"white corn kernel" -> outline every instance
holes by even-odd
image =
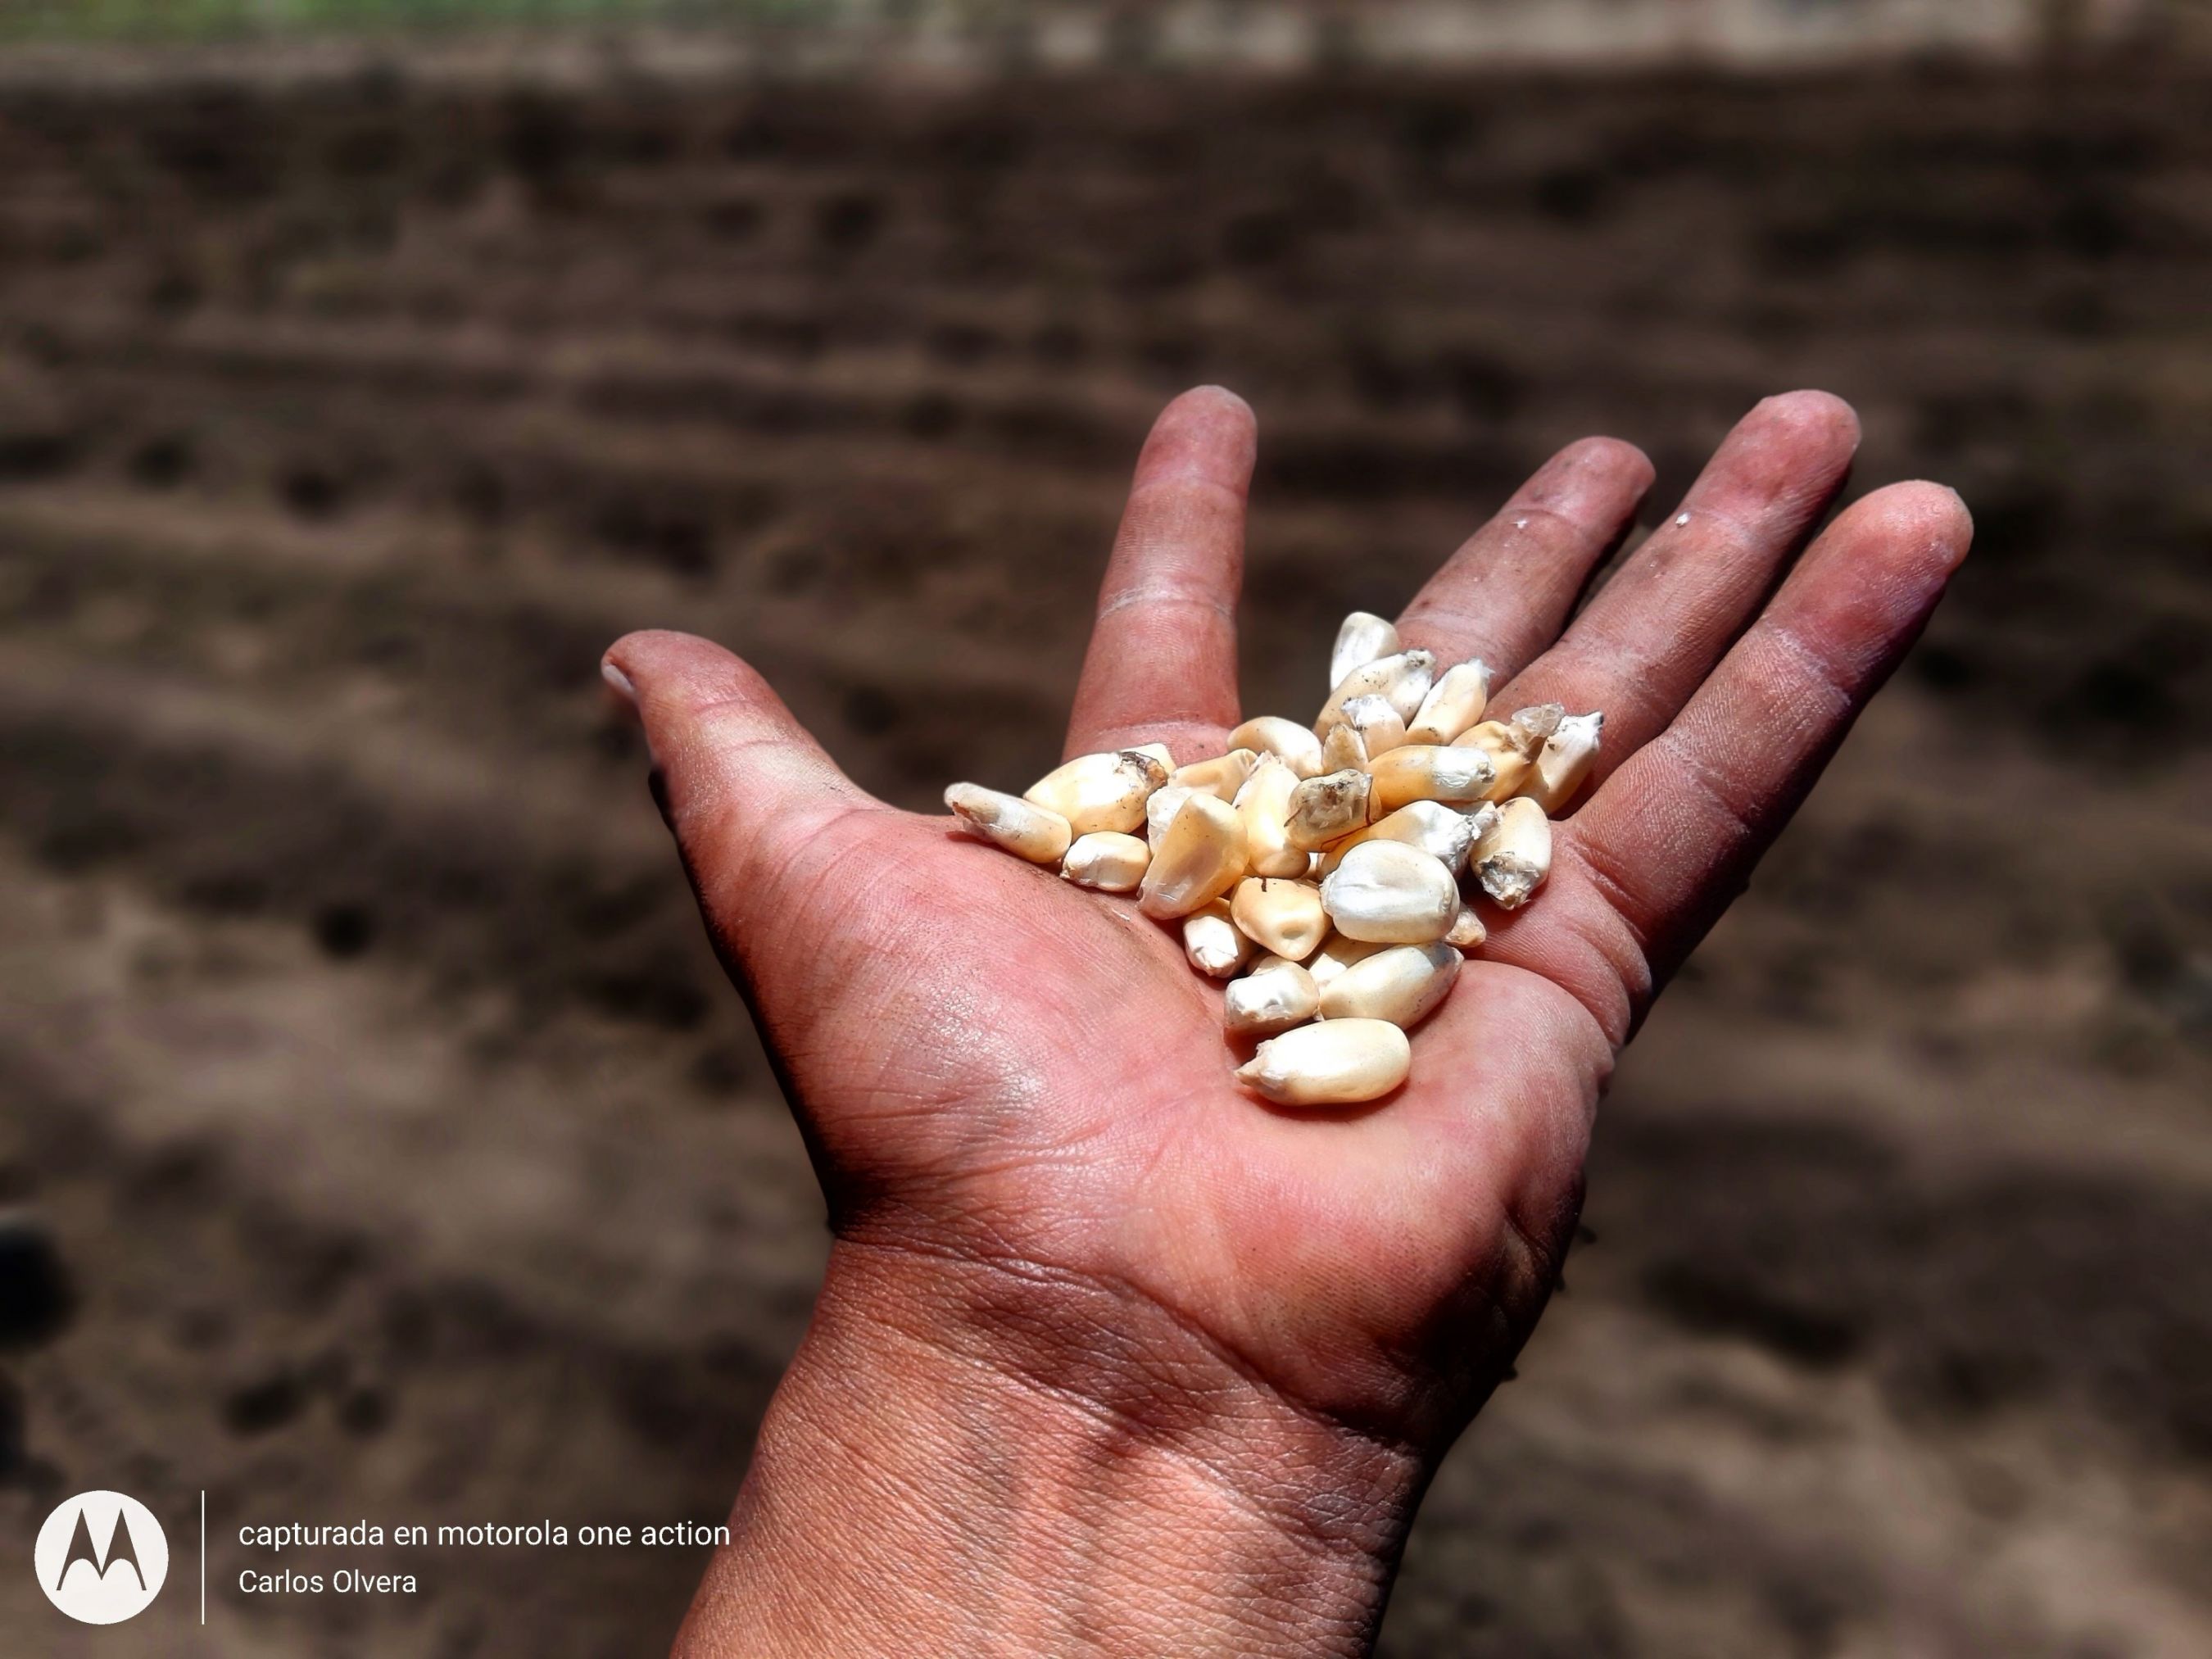
[[[1533,759],[1547,740],[1555,732],[1566,714],[1564,705],[1555,702],[1525,707],[1516,711],[1508,719],[1508,726],[1519,735],[1522,751]]]
[[[1431,686],[1435,659],[1429,651],[1413,650],[1386,657],[1352,671],[1333,691],[1316,720],[1314,729],[1323,735],[1345,703],[1358,696],[1373,695],[1386,697],[1403,721],[1415,716]]]
[[[1530,773],[1520,787],[1520,795],[1537,800],[1547,815],[1555,815],[1576,794],[1588,777],[1601,746],[1603,714],[1593,713],[1563,718],[1536,757]]]
[[[1219,757],[1178,769],[1164,781],[1170,786],[1187,787],[1208,793],[1224,802],[1231,802],[1259,763],[1261,757],[1253,750],[1240,748]]]
[[[1497,764],[1486,750],[1474,747],[1408,744],[1373,758],[1369,768],[1371,784],[1370,814],[1376,818],[1419,799],[1451,803],[1472,803],[1480,799],[1496,785]]]
[[[1062,863],[1061,876],[1074,884],[1096,890],[1114,893],[1127,893],[1139,888],[1151,860],[1151,851],[1145,840],[1125,833],[1092,832],[1078,837],[1068,848]]]
[[[1413,801],[1331,846],[1322,855],[1322,873],[1332,872],[1352,847],[1376,839],[1395,840],[1420,848],[1445,865],[1455,876],[1464,869],[1473,842],[1482,828],[1474,817],[1439,802],[1424,799]]]
[[[1231,733],[1228,740],[1231,751],[1243,749],[1281,759],[1300,780],[1319,775],[1324,769],[1321,743],[1311,730],[1291,720],[1279,716],[1257,716],[1243,723]]]
[[[1397,660],[1405,665],[1383,693],[1404,722],[1412,722],[1432,685],[1437,660],[1433,653],[1422,649],[1401,653]]]
[[[1224,993],[1224,1024],[1231,1035],[1269,1036],[1313,1019],[1320,1003],[1320,993],[1309,972],[1296,963],[1272,957],[1247,975],[1229,983]]]
[[[1501,721],[1484,720],[1468,728],[1455,741],[1455,746],[1482,748],[1495,759],[1519,752],[1512,729]]]
[[[1418,944],[1443,938],[1456,915],[1461,902],[1453,873],[1431,854],[1401,842],[1371,841],[1353,848],[1321,885],[1324,907],[1337,931],[1350,938],[1376,943]]]
[[[1318,986],[1323,987],[1352,965],[1390,946],[1383,944],[1352,939],[1333,931],[1320,947],[1304,963]]]
[[[1486,793],[1485,799],[1491,803],[1501,803],[1511,798],[1532,773],[1534,762],[1516,753],[1510,753],[1497,762],[1497,776],[1491,788]]]
[[[1329,930],[1318,888],[1302,881],[1252,877],[1238,884],[1231,900],[1231,914],[1239,928],[1267,951],[1297,962],[1313,952]]]
[[[1146,805],[1146,838],[1155,856],[1167,830],[1183,801],[1188,799],[1193,791],[1187,787],[1170,784],[1155,792],[1148,799]]]
[[[1143,825],[1146,799],[1167,781],[1168,767],[1151,752],[1133,749],[1080,756],[1052,770],[1024,791],[1024,799],[1065,818],[1076,836],[1098,831],[1132,832]]]
[[[1436,679],[1407,728],[1407,743],[1442,746],[1451,744],[1480,720],[1486,704],[1490,688],[1491,670],[1480,659],[1474,659],[1456,665]]]
[[[1484,891],[1504,908],[1515,909],[1524,904],[1548,874],[1552,854],[1552,830],[1541,805],[1524,796],[1504,803],[1497,823],[1478,840],[1472,854],[1473,868]]]
[[[1494,802],[1509,798],[1523,785],[1532,768],[1534,750],[1527,746],[1528,734],[1502,721],[1483,721],[1472,727],[1457,740],[1459,746],[1480,748],[1492,757],[1496,776],[1485,798]]]
[[[1301,781],[1289,764],[1270,755],[1255,769],[1233,803],[1243,821],[1246,835],[1248,866],[1254,875],[1264,877],[1303,877],[1310,867],[1310,854],[1289,845],[1288,830],[1291,799]]]
[[[1261,1043],[1253,1060],[1237,1070],[1237,1078],[1265,1098],[1280,1105],[1323,1105],[1356,1103],[1377,1098],[1401,1085],[1410,1071],[1411,1048],[1403,1031],[1387,1022],[1354,1018],[1303,1026]]]
[[[1445,937],[1445,942],[1464,951],[1479,947],[1486,941],[1486,930],[1473,904],[1463,903]]]
[[[1301,782],[1292,793],[1286,831],[1289,846],[1300,850],[1315,851],[1364,825],[1368,818],[1370,784],[1368,775],[1358,770],[1346,769]]]
[[[1339,712],[1338,720],[1358,734],[1364,751],[1370,760],[1405,743],[1407,729],[1405,722],[1386,697],[1370,695],[1348,700]]]
[[[1364,771],[1370,760],[1364,744],[1357,731],[1340,720],[1331,724],[1322,744],[1322,769],[1321,775],[1347,770]]]
[[[1246,872],[1246,844],[1242,821],[1233,807],[1212,795],[1196,790],[1182,804],[1156,852],[1144,879],[1139,908],[1150,917],[1169,919],[1186,915],[1228,891]]]
[[[1226,900],[1211,900],[1182,919],[1182,930],[1186,957],[1196,970],[1212,978],[1228,979],[1237,974],[1255,951],[1252,941],[1236,927]]]
[[[1041,864],[1055,864],[1065,855],[1073,836],[1067,820],[1060,815],[1023,799],[970,783],[956,783],[946,789],[944,800],[968,831],[1023,858]]]
[[[1526,724],[1488,719],[1470,728],[1460,739],[1461,744],[1483,747],[1495,757],[1518,754],[1532,759],[1541,745],[1544,735]]]
[[[1398,651],[1401,644],[1395,626],[1382,617],[1363,611],[1352,611],[1343,620],[1332,652],[1329,675],[1329,688],[1333,690],[1353,671]]]
[[[1411,1029],[1432,1012],[1449,994],[1464,963],[1458,951],[1446,942],[1436,941],[1417,945],[1398,945],[1382,951],[1335,976],[1320,995],[1319,1012],[1322,1019],[1371,1018],[1385,1020],[1403,1029]]]

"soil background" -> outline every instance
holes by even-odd
[[[717,1520],[809,1304],[825,1240],[806,1160],[738,1003],[715,969],[645,790],[641,752],[599,696],[597,652],[633,626],[684,625],[746,652],[866,787],[920,809],[953,776],[1018,786],[1051,762],[1128,464],[1158,404],[1200,380],[1236,386],[1261,418],[1244,676],[1255,708],[1314,702],[1334,622],[1352,605],[1388,611],[1554,446],[1602,430],[1654,455],[1656,521],[1729,422],[1765,392],[1818,384],[1855,400],[1867,428],[1856,489],[1921,474],[1960,486],[1979,520],[1978,549],[1924,642],[1629,1055],[1605,1111],[1568,1290],[1429,1497],[1384,1632],[1389,1655],[2200,1656],[2212,1650],[2212,76],[2183,58],[1801,74],[958,76],[537,86],[420,76],[397,48],[358,74],[8,79],[0,88],[0,1646],[13,1653],[576,1656],[655,1651],[701,1571],[697,1551],[305,1552],[287,1565],[415,1570],[414,1597],[240,1595],[240,1522]],[[149,1501],[178,1551],[169,1591],[131,1626],[66,1628],[15,1565],[59,1498],[106,1485]],[[207,1633],[191,1587],[200,1490],[211,1516]]]

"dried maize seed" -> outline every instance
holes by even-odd
[[[1146,838],[1156,857],[1161,842],[1180,806],[1194,793],[1189,787],[1170,784],[1155,792],[1148,799],[1146,805]]]
[[[1520,787],[1519,795],[1537,800],[1547,815],[1555,816],[1576,794],[1589,775],[1601,745],[1603,720],[1601,712],[1563,718],[1536,757],[1530,773]]]
[[[1330,655],[1329,689],[1333,691],[1353,671],[1399,651],[1401,642],[1395,625],[1377,615],[1356,611],[1345,617]]]
[[[1286,835],[1291,848],[1315,851],[1363,826],[1367,822],[1371,781],[1364,772],[1346,769],[1301,782],[1292,793]]]
[[[1268,951],[1297,962],[1312,953],[1326,935],[1329,926],[1318,888],[1302,881],[1252,877],[1238,884],[1231,900],[1232,916],[1243,933]]]
[[[1486,941],[1486,930],[1473,904],[1463,903],[1444,938],[1445,942],[1464,951],[1479,947]]]
[[[1521,750],[1533,759],[1567,715],[1564,705],[1555,702],[1525,707],[1515,712],[1507,721],[1509,727],[1519,735]]]
[[[1374,757],[1370,765],[1371,788],[1369,806],[1370,817],[1378,818],[1419,799],[1451,803],[1472,803],[1483,798],[1497,781],[1497,766],[1492,757],[1482,748],[1408,744]]]
[[[1418,650],[1397,653],[1354,670],[1333,691],[1316,720],[1314,729],[1322,735],[1346,702],[1360,696],[1373,695],[1385,697],[1403,720],[1415,716],[1430,688],[1435,659],[1432,653]]]
[[[1371,695],[1348,700],[1339,712],[1338,720],[1358,735],[1363,750],[1370,760],[1406,742],[1406,724],[1387,698]]]
[[[1316,951],[1308,957],[1304,964],[1319,986],[1325,986],[1349,967],[1390,946],[1385,944],[1352,939],[1333,931]]]
[[[1224,1025],[1231,1035],[1271,1036],[1312,1019],[1319,1006],[1320,994],[1310,973],[1297,963],[1271,957],[1265,964],[1229,984],[1224,992]]]
[[[1070,846],[1062,863],[1061,876],[1074,884],[1096,890],[1114,893],[1131,892],[1139,887],[1151,860],[1151,851],[1145,840],[1126,833],[1093,832],[1079,836]]]
[[[1245,749],[1282,760],[1301,780],[1321,775],[1323,770],[1321,743],[1310,729],[1283,716],[1259,716],[1245,721],[1231,733],[1228,740],[1230,750]]]
[[[1158,920],[1184,916],[1228,891],[1246,872],[1246,847],[1243,823],[1233,807],[1212,795],[1194,790],[1179,808],[1152,859],[1143,882],[1139,909]]]
[[[1323,775],[1346,770],[1364,770],[1370,760],[1364,744],[1357,731],[1340,720],[1332,723],[1322,744]]]
[[[1431,854],[1401,842],[1370,841],[1353,848],[1322,884],[1323,905],[1336,931],[1350,938],[1376,943],[1419,944],[1441,939],[1451,925],[1461,903],[1453,873]]]
[[[1259,763],[1261,757],[1254,750],[1240,749],[1176,769],[1165,781],[1170,785],[1202,791],[1224,802],[1231,802]]]
[[[1413,801],[1332,845],[1322,854],[1322,873],[1332,872],[1352,847],[1376,839],[1395,840],[1420,848],[1443,863],[1455,876],[1465,868],[1470,848],[1480,829],[1474,817],[1440,802],[1425,799]]]
[[[1294,770],[1281,760],[1270,755],[1255,769],[1233,803],[1243,821],[1246,835],[1248,866],[1254,875],[1263,877],[1304,877],[1310,868],[1310,854],[1290,845],[1287,830],[1292,796],[1301,781]]]
[[[1303,1026],[1261,1042],[1253,1060],[1237,1071],[1237,1079],[1267,1099],[1278,1104],[1313,1106],[1355,1103],[1377,1098],[1401,1085],[1410,1070],[1411,1049],[1404,1031],[1387,1022],[1354,1018]]]
[[[1227,901],[1214,898],[1182,918],[1182,931],[1186,957],[1194,969],[1211,978],[1227,979],[1237,974],[1254,953],[1253,942],[1235,926]]]
[[[957,783],[948,787],[944,797],[946,806],[958,817],[963,830],[1032,862],[1054,865],[1065,855],[1073,835],[1066,817],[1021,798],[969,783]]]
[[[1457,746],[1481,748],[1498,762],[1516,755],[1526,758],[1533,756],[1534,750],[1527,745],[1527,734],[1502,720],[1483,720],[1468,729],[1456,741]]]
[[[1498,822],[1479,839],[1472,853],[1473,869],[1484,891],[1504,908],[1515,909],[1526,902],[1549,872],[1552,854],[1552,830],[1540,804],[1524,796],[1504,803]]]
[[[1407,742],[1441,746],[1450,744],[1480,719],[1488,698],[1492,671],[1480,659],[1473,659],[1453,666],[1436,679],[1413,720],[1407,723]]]
[[[1449,994],[1464,963],[1459,951],[1442,940],[1420,945],[1393,946],[1345,969],[1320,994],[1320,1017],[1328,1020],[1360,1018],[1382,1019],[1406,1030],[1416,1025],[1438,1006]]]
[[[1146,799],[1168,780],[1167,767],[1152,754],[1134,749],[1079,756],[1048,773],[1024,792],[1024,799],[1065,818],[1076,836],[1099,831],[1129,833],[1143,825]]]
[[[1501,803],[1511,798],[1533,772],[1534,760],[1516,753],[1510,752],[1497,762],[1497,775],[1491,788],[1486,792],[1485,799],[1492,803]]]
[[[1534,748],[1528,746],[1531,740],[1528,732],[1502,721],[1484,721],[1471,728],[1458,739],[1460,746],[1480,748],[1492,757],[1497,775],[1484,799],[1494,802],[1510,798],[1525,781],[1533,766]]]

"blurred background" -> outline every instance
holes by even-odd
[[[185,1575],[198,1490],[216,1520],[712,1520],[736,1491],[757,1415],[805,1320],[825,1243],[811,1175],[753,1034],[711,958],[595,659],[625,629],[684,625],[748,653],[866,787],[921,808],[954,775],[1018,787],[1051,763],[1128,466],[1158,405],[1198,380],[1234,386],[1261,419],[1244,678],[1255,707],[1316,704],[1337,617],[1389,611],[1556,445],[1606,431],[1655,457],[1656,520],[1730,422],[1765,392],[1824,386],[1863,411],[1859,489],[1924,474],[1964,490],[1979,544],[1929,635],[1630,1054],[1606,1109],[1566,1292],[1430,1497],[1383,1636],[1392,1656],[2203,1656],[2212,1643],[2212,36],[2202,6],[2141,0],[1215,0],[1214,4],[769,0],[736,9],[595,0],[9,0],[0,10],[0,1534],[22,1543],[67,1493],[119,1486],[163,1515]],[[249,1655],[618,1655],[664,1643],[702,1566],[690,1551],[416,1555],[417,1597],[247,1597],[220,1524],[208,1562],[222,1651]],[[15,1570],[0,1577],[0,1647],[57,1654],[198,1652],[186,1584],[119,1630],[68,1629]]]

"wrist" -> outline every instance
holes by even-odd
[[[836,1246],[811,1329],[769,1409],[732,1522],[733,1540],[708,1573],[678,1652],[1363,1652],[1370,1643],[1428,1464],[1416,1449],[1366,1435],[1284,1398],[1158,1304],[1105,1285],[848,1240]]]

